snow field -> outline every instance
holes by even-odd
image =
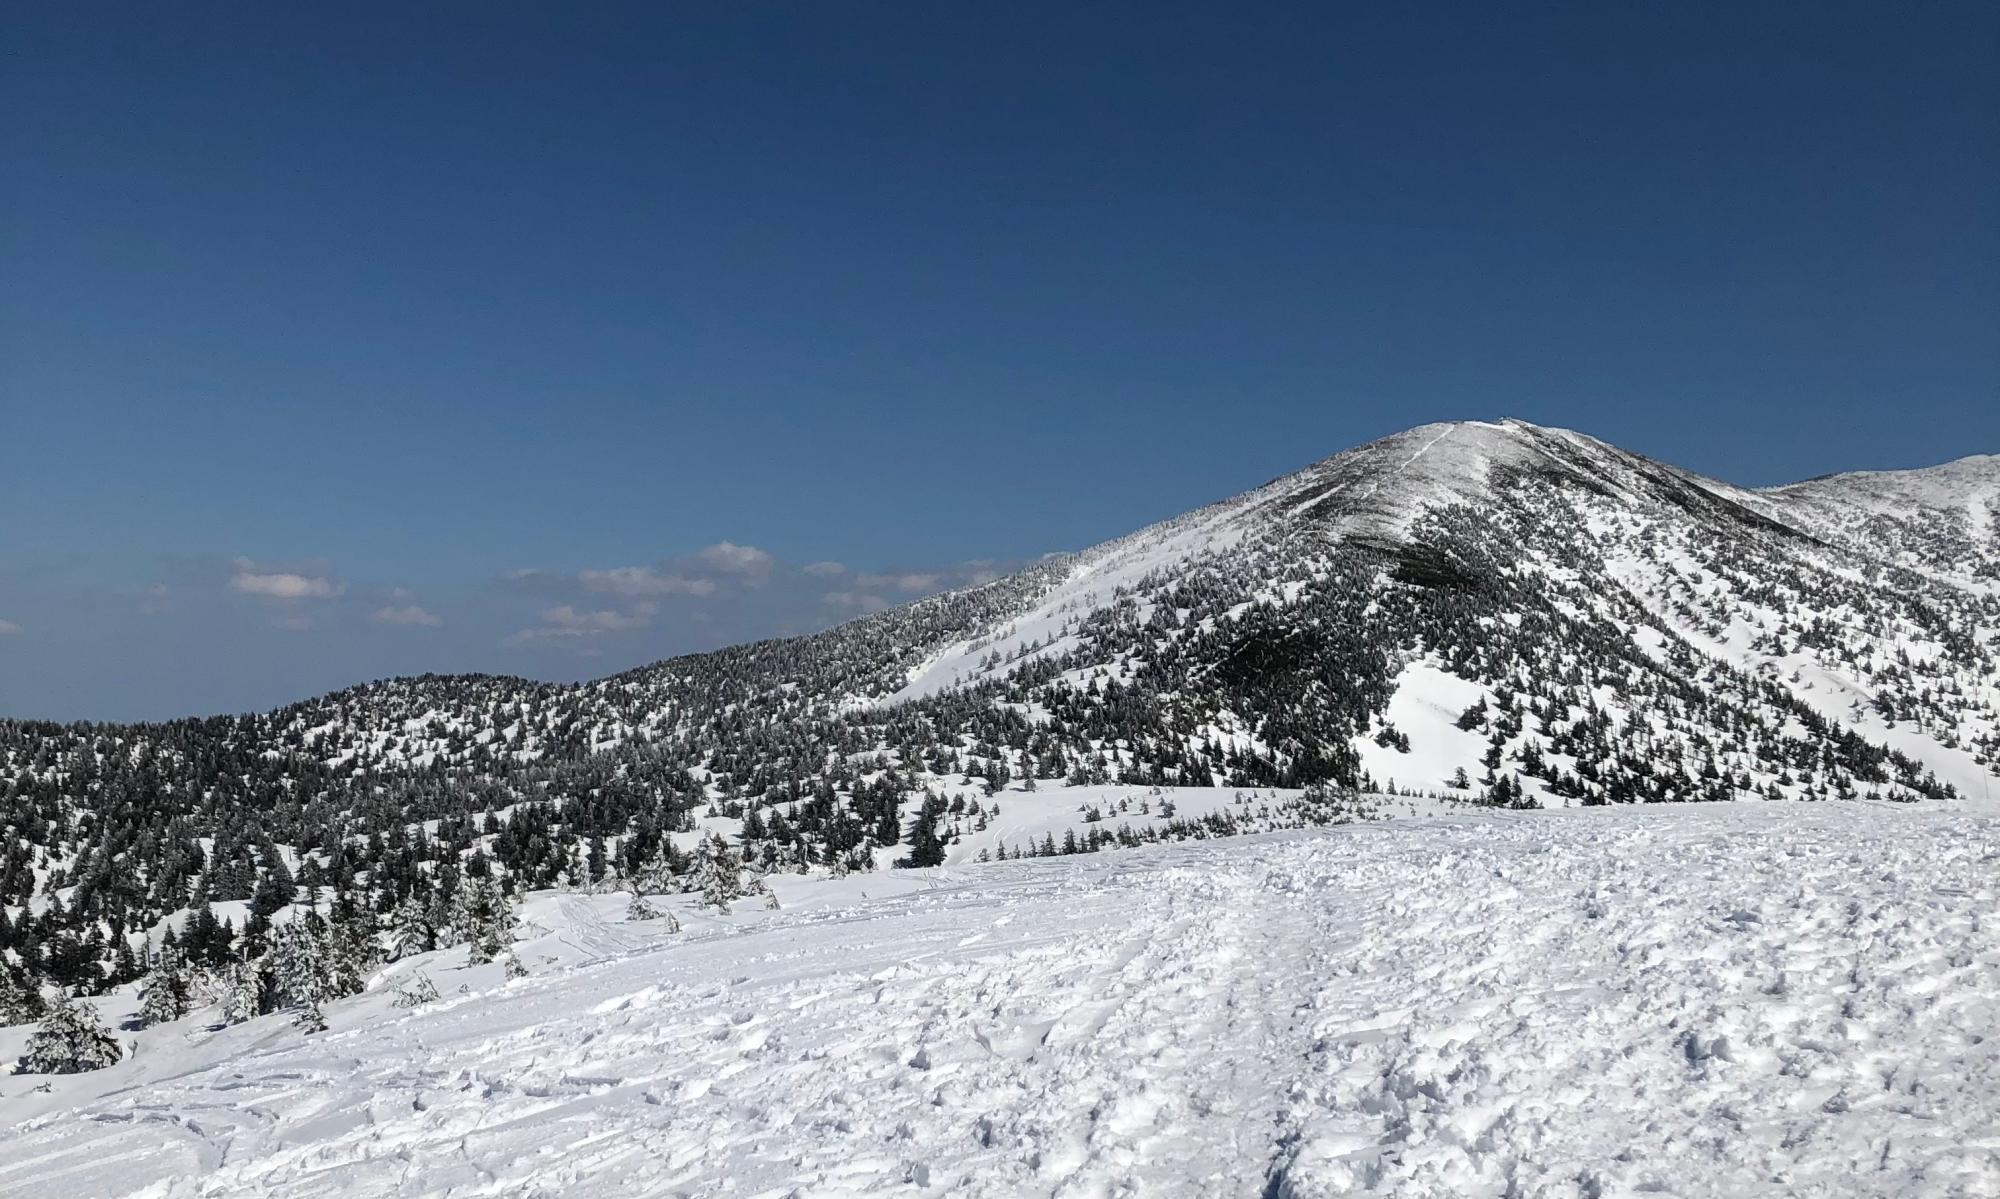
[[[775,883],[784,909],[693,919],[677,937],[619,919],[621,896],[544,895],[528,904],[530,977],[510,983],[446,950],[428,964],[444,1000],[413,1012],[389,1008],[381,990],[328,1007],[331,1032],[303,1038],[278,1016],[209,1035],[198,1017],[141,1035],[141,1053],[54,1096],[24,1095],[27,1078],[0,1078],[0,1196],[838,1195],[2000,1195],[2000,809],[1855,803],[1459,814],[1094,855]]]

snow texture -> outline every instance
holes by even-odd
[[[123,1064],[57,1080],[0,1077],[0,1196],[663,1195],[1277,1196],[2000,1195],[2000,809],[1980,805],[1903,807],[1857,802],[1445,815],[1160,848],[831,879],[772,879],[782,910],[744,899],[729,916],[696,912],[688,895],[656,900],[688,927],[624,920],[625,895],[540,894],[523,907],[527,977],[505,982],[499,965],[465,968],[463,947],[393,965],[360,997],[326,1005],[330,1032],[303,1037],[280,1017],[212,1030],[205,1014],[139,1033]],[[396,982],[422,968],[443,1000],[407,1011],[391,1006]]]

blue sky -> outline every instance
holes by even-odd
[[[801,630],[1170,516],[1372,437],[1429,420],[1506,415],[1573,428],[1748,485],[2000,450],[1999,10],[1991,5],[837,5],[7,6],[0,132],[0,715],[126,718],[254,709],[385,674],[471,669],[574,678],[749,637]]]

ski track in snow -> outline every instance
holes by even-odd
[[[607,918],[607,900],[560,896],[547,939],[599,958],[458,996],[451,972],[435,971],[446,1000],[410,1013],[368,998],[329,1008],[333,1031],[305,1039],[283,1024],[231,1056],[0,1129],[0,1196],[733,1195],[1203,1196],[1210,1195],[2000,1195],[2000,809],[1851,803],[1453,816],[1098,855],[913,872],[924,887],[886,898],[882,876],[776,882],[788,910],[678,938]]]

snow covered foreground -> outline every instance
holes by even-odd
[[[116,1069],[61,1082],[102,1092],[27,1094],[25,1077],[0,1078],[0,1195],[1168,1195],[2000,1195],[2000,810],[1851,803],[1448,816],[1089,856],[785,884],[783,909],[700,923],[675,937],[619,920],[621,899],[550,896],[531,905],[530,978],[431,967],[445,1000],[410,1013],[373,994],[329,1008],[332,1031],[306,1038],[275,1017],[211,1035],[193,1018]]]

